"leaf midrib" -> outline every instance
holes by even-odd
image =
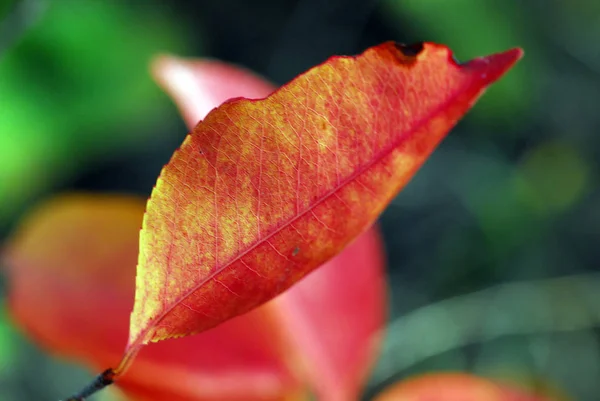
[[[382,149],[377,156],[372,158],[372,160],[340,182],[335,188],[328,192],[305,210],[286,221],[269,234],[252,245],[231,259],[209,275],[201,282],[197,284],[183,295],[178,298],[173,304],[159,315],[154,321],[152,326],[147,326],[139,332],[138,339],[127,348],[135,349],[142,341],[145,337],[142,333],[147,334],[154,327],[158,326],[164,319],[174,308],[192,295],[208,282],[259,246],[264,243],[277,234],[282,230],[303,217],[313,209],[330,198],[334,194],[364,173],[381,160],[390,154],[404,139],[408,135],[412,134],[422,128],[430,121],[448,109],[449,105],[455,102],[457,98],[468,91],[472,85],[467,84],[453,95],[445,102],[413,126],[411,130],[404,135],[400,135],[399,138],[387,147]],[[484,90],[487,85],[482,85],[480,91]],[[153,341],[149,338],[148,342]]]

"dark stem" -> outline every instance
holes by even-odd
[[[88,397],[108,386],[113,383],[115,375],[113,369],[109,368],[99,375],[87,386],[81,391],[75,395],[63,401],[84,401]]]

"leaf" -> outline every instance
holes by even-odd
[[[436,373],[434,374],[427,374],[399,382],[390,386],[377,396],[374,401],[496,401],[543,401],[548,399],[540,395],[528,394],[522,390],[514,388],[472,375],[461,373]]]
[[[58,198],[42,206],[29,216],[16,233],[8,248],[6,261],[10,276],[9,304],[11,313],[20,325],[42,345],[56,353],[78,359],[98,370],[119,360],[128,327],[128,320],[133,301],[138,234],[144,210],[144,200],[134,198],[78,195]],[[302,387],[287,360],[289,345],[273,324],[273,315],[264,307],[201,335],[164,343],[144,350],[126,375],[117,384],[134,400],[274,400],[291,399],[302,392]]]
[[[323,268],[277,299],[277,312],[288,335],[294,342],[297,356],[308,378],[320,399],[335,400],[349,400],[358,398],[368,370],[380,344],[379,332],[383,326],[385,303],[385,287],[383,279],[383,254],[377,227],[373,227],[358,238],[355,245],[350,247],[328,263],[338,268]],[[242,95],[248,98],[258,98],[266,96],[275,90],[274,86],[260,77],[240,67],[212,60],[187,60],[162,56],[155,61],[152,68],[154,77],[175,100],[191,129],[200,120],[215,106],[230,98]],[[344,274],[347,265],[353,265],[353,275]],[[331,286],[344,278],[344,286]]]
[[[320,372],[325,376],[316,382],[328,384],[328,374],[339,380],[339,392],[354,398],[372,355],[369,351],[377,342],[372,333],[380,327],[383,317],[384,290],[379,240],[373,231],[369,231],[339,255],[293,289],[262,307],[199,335],[161,343],[143,350],[126,374],[117,383],[132,400],[279,400],[304,399],[308,371]],[[25,219],[7,245],[5,260],[10,278],[9,304],[11,313],[21,327],[42,345],[55,353],[82,361],[96,370],[114,363],[120,357],[133,301],[138,232],[144,209],[144,201],[130,197],[81,195],[60,196],[39,207]],[[355,275],[341,275],[350,262],[354,264]]]
[[[152,70],[155,79],[169,94],[176,102],[190,130],[214,108],[229,99],[242,96],[253,99],[266,97],[277,88],[261,77],[241,67],[214,60],[203,59],[190,61],[170,56],[161,56],[153,61]]]
[[[232,99],[210,113],[195,128],[161,173],[147,206],[141,233],[136,285],[136,295],[125,356],[116,373],[122,373],[143,344],[198,333],[248,311],[284,291],[307,274],[334,256],[372,224],[388,203],[408,181],[447,132],[472,105],[488,85],[496,80],[518,60],[523,52],[515,49],[460,65],[454,62],[448,48],[435,44],[407,47],[388,42],[370,49],[358,57],[335,57],[303,74],[264,100]]]

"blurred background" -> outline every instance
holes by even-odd
[[[280,84],[334,54],[355,54],[387,39],[401,42],[436,41],[449,45],[461,61],[520,45],[527,56],[477,103],[380,219],[387,248],[391,295],[390,326],[382,353],[365,394],[365,401],[387,384],[411,374],[433,370],[463,370],[491,376],[507,376],[531,384],[560,389],[577,400],[597,400],[600,393],[600,134],[600,3],[596,0],[269,0],[169,1],[147,0],[0,0],[0,243],[30,207],[51,194],[71,190],[149,194],[159,172],[187,133],[174,105],[151,80],[147,64],[153,55],[166,52],[188,57],[212,57],[244,65]],[[0,401],[58,399],[77,382],[83,383],[90,375],[82,368],[50,358],[21,334],[7,318],[3,305],[7,279],[0,277]]]

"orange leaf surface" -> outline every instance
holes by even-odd
[[[350,381],[353,391],[364,378],[373,332],[382,321],[383,285],[380,244],[375,234],[364,235],[313,275],[285,294],[247,314],[238,317],[200,335],[164,342],[142,350],[127,373],[117,383],[131,399],[141,401],[305,400],[307,385],[312,379],[306,371],[321,371],[332,363],[314,358],[316,351],[351,365],[334,375],[341,389],[336,393],[326,393],[322,399],[336,399],[342,391],[346,400],[357,398],[344,384]],[[58,197],[38,208],[21,225],[7,246],[5,259],[10,279],[9,308],[18,323],[43,346],[61,355],[77,359],[98,370],[119,360],[128,327],[129,314],[133,303],[138,234],[145,203],[138,198],[79,195]],[[342,274],[351,263],[356,274],[345,278]],[[356,376],[357,369],[362,369],[362,377]]]
[[[449,48],[433,44],[405,47],[390,42],[372,48],[357,57],[335,57],[301,75],[263,100],[232,99],[211,112],[194,129],[161,173],[147,206],[140,237],[135,300],[125,358],[117,372],[121,373],[143,344],[204,331],[249,310],[281,293],[314,269],[337,254],[372,224],[388,203],[408,181],[449,130],[485,90],[517,61],[523,52],[515,49],[460,65],[454,62]]]
[[[294,288],[277,299],[276,306],[284,328],[295,345],[294,349],[298,351],[297,359],[320,399],[345,401],[357,398],[380,341],[377,335],[383,325],[385,304],[385,289],[382,270],[383,262],[378,230],[376,226],[358,237],[355,245],[347,248],[337,257],[327,264],[339,267],[323,267]],[[198,60],[188,61],[171,57],[160,57],[153,65],[153,72],[156,79],[175,100],[191,129],[200,120],[213,108],[230,98],[242,95],[247,98],[258,98],[266,96],[276,89],[273,85],[252,73],[239,67],[216,61]],[[343,274],[349,265],[353,268],[353,275]]]
[[[440,373],[438,374],[429,374],[401,381],[389,387],[376,397],[374,401],[550,401],[540,396],[526,393],[522,390],[511,388],[503,384],[499,384],[484,378],[462,373]]]

